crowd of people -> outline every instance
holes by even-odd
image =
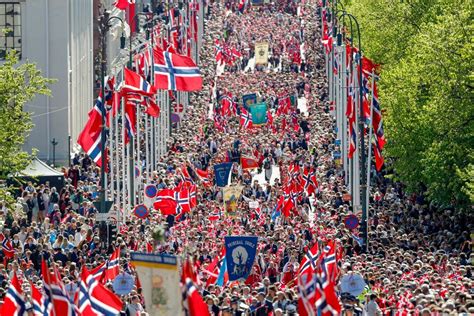
[[[129,251],[149,251],[154,227],[161,225],[165,228],[164,240],[155,247],[154,252],[191,256],[198,274],[200,291],[211,315],[298,315],[298,293],[295,282],[299,266],[306,252],[316,244],[335,242],[338,248],[338,266],[337,287],[343,315],[474,315],[472,263],[472,216],[449,209],[443,209],[425,200],[422,192],[407,195],[402,184],[389,180],[383,172],[375,175],[370,200],[369,246],[360,245],[356,231],[348,230],[343,223],[344,216],[353,213],[341,168],[333,158],[334,142],[334,119],[329,110],[324,52],[320,36],[320,26],[311,2],[305,3],[278,1],[274,4],[248,8],[242,13],[235,7],[217,2],[210,2],[203,48],[201,54],[204,89],[191,96],[190,107],[179,129],[170,137],[168,154],[162,158],[162,168],[154,171],[150,181],[160,189],[174,187],[179,181],[179,168],[187,165],[198,187],[198,206],[178,218],[155,211],[145,220],[133,217],[119,228],[117,236],[108,244],[104,243],[95,216],[97,211],[92,203],[98,197],[99,171],[85,154],[77,155],[71,167],[63,169],[68,184],[58,190],[47,183],[37,186],[27,183],[13,208],[2,205],[0,215],[3,225],[1,239],[12,239],[13,257],[0,253],[0,298],[4,297],[14,271],[21,280],[41,286],[41,258],[55,263],[72,300],[83,264],[91,270],[105,262],[116,247],[121,249],[121,269],[130,271]],[[213,272],[223,244],[223,236],[250,235],[259,236],[258,253],[252,272],[244,283],[219,284]],[[214,46],[218,38],[235,47],[250,61],[255,42],[266,41],[270,43],[270,55],[289,66],[227,71],[217,76]],[[234,162],[232,183],[244,186],[235,217],[224,214],[222,188],[203,182],[191,171],[195,168],[211,171],[213,165],[225,161]],[[289,216],[274,213],[288,180],[289,166],[297,166],[302,170],[314,167],[319,187],[314,194],[303,193]],[[239,125],[239,114],[243,107],[242,95],[256,93],[259,101],[267,103],[272,120],[263,126],[246,129]],[[146,314],[146,306],[138,284],[130,294],[121,297],[124,303],[123,312],[128,315]],[[367,286],[358,297],[342,291],[340,281],[346,275],[360,275]],[[236,157],[253,156],[261,164],[257,171],[244,170]],[[305,102],[304,108],[295,103],[285,112],[279,111],[281,97],[292,96]],[[221,114],[222,95],[231,95],[236,113]],[[249,201],[259,201],[259,213],[249,207]],[[22,282],[26,296],[31,295],[30,283]]]

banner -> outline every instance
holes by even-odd
[[[267,65],[268,63],[268,54],[269,46],[268,42],[258,42],[260,43],[255,43],[255,64]]]
[[[248,109],[249,109],[251,104],[253,104],[257,103],[257,97],[255,93],[251,93],[253,94],[247,94],[242,96],[243,105]]]
[[[236,214],[237,209],[238,201],[240,198],[243,187],[242,185],[238,185],[234,186],[228,186],[223,188],[223,193],[224,209],[227,215],[231,216],[235,216]]]
[[[254,169],[259,168],[259,163],[257,159],[252,158],[244,156],[241,156],[240,162],[242,169]]]
[[[250,106],[250,111],[252,116],[252,120],[253,126],[257,126],[266,124],[267,122],[267,107],[266,103],[258,103]]]
[[[223,163],[214,165],[214,170],[216,185],[220,187],[224,187],[228,185],[229,183],[231,172],[232,166],[232,162],[227,162],[229,163]]]
[[[136,252],[130,252],[131,263],[136,269],[142,287],[148,314],[151,316],[175,316],[177,312],[182,310],[180,285],[177,257],[165,254],[152,254]]]
[[[227,267],[229,277],[229,281],[241,280],[245,281],[251,272],[255,260],[258,238],[254,236],[225,236],[226,259]]]

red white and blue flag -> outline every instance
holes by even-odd
[[[111,256],[107,262],[105,272],[104,270],[103,277],[103,283],[105,283],[109,281],[112,281],[119,275],[120,271],[120,266],[119,262],[120,256],[120,248],[117,247],[111,255]]]
[[[103,151],[101,146],[102,136],[101,129],[102,131],[102,114],[106,115],[104,106],[102,101],[102,97],[99,95],[96,102],[95,106],[89,112],[88,120],[84,128],[78,137],[77,142],[90,158],[100,167],[102,162],[102,157]],[[105,156],[106,160],[107,162],[107,156]],[[106,151],[104,155],[107,155]],[[106,141],[104,139],[104,144]]]
[[[202,89],[202,78],[199,69],[191,58],[155,48],[154,53],[154,83],[156,88],[159,89],[177,91],[197,91]]]
[[[1,310],[0,308],[1,315],[18,316],[23,316],[25,312],[25,301],[21,287],[19,281],[15,272],[14,271],[13,277],[10,283],[10,285],[6,293],[3,304]]]
[[[250,112],[248,111],[243,107],[241,108],[240,119],[240,126],[244,128],[245,129],[250,129],[253,127],[252,116]]]
[[[124,81],[121,90],[122,93],[134,93],[146,96],[152,96],[156,94],[156,88],[146,81],[143,77],[138,74],[127,68],[124,68]]]
[[[99,282],[88,272],[86,267],[83,267],[80,284],[79,285],[79,301],[78,306],[82,316],[110,316],[119,315],[122,309],[123,304],[119,297],[118,297]]]

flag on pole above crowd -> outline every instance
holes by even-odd
[[[255,260],[258,241],[258,237],[254,236],[225,236],[226,260],[227,269],[229,277],[229,281],[244,280],[250,275]]]

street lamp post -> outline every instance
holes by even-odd
[[[120,17],[115,16],[109,17],[109,14],[106,10],[102,16],[101,15],[99,30],[101,38],[101,95],[103,99],[101,106],[101,117],[102,121],[101,132],[101,170],[100,179],[101,187],[100,185],[99,212],[102,213],[106,213],[111,206],[107,207],[105,198],[106,188],[105,181],[106,183],[106,174],[105,176],[106,166],[106,114],[104,102],[105,94],[105,86],[106,64],[107,63],[106,56],[106,36],[111,27],[110,22],[115,19],[119,20],[122,26],[122,35],[120,39],[120,47],[122,50],[125,46],[125,39],[123,31],[124,23]]]
[[[368,216],[367,193],[366,189],[367,185],[366,176],[366,161],[367,159],[365,151],[364,125],[363,108],[363,93],[362,62],[361,36],[359,24],[357,20],[351,13],[343,12],[340,18],[342,18],[346,16],[350,18],[351,22],[351,27],[352,29],[352,20],[355,23],[358,37],[358,51],[356,55],[356,60],[358,64],[359,68],[358,74],[359,90],[359,119],[360,141],[360,153],[361,165],[360,169],[361,189],[361,195],[362,217],[361,227],[365,244],[366,249],[368,249]],[[351,29],[351,38],[353,37]]]

